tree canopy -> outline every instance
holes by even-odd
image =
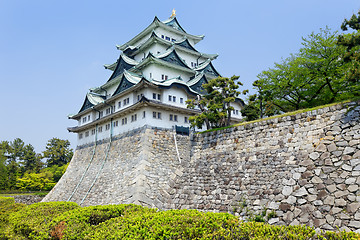
[[[57,138],[53,138],[49,140],[47,144],[46,149],[43,153],[44,158],[47,158],[47,166],[50,167],[54,165],[62,166],[63,165],[67,164],[71,159],[73,155],[73,151],[69,148],[71,143],[67,140],[62,140]]]
[[[264,100],[270,103],[279,110],[285,112],[334,102],[350,98],[354,95],[351,82],[345,80],[345,75],[349,68],[349,63],[343,60],[346,50],[344,46],[337,44],[338,40],[338,36],[337,32],[332,32],[328,27],[317,33],[311,33],[307,38],[303,38],[302,47],[297,54],[293,54],[279,63],[275,63],[274,67],[260,73],[255,88],[257,88],[259,96]]]
[[[19,138],[17,138],[12,141],[0,141],[0,190],[24,190],[28,191],[39,190],[50,190],[60,178],[66,170],[67,164],[70,160],[73,154],[69,141],[55,138],[49,140],[44,155],[35,152],[34,147],[30,144],[26,144]]]
[[[346,31],[350,29],[356,31],[350,34],[343,34],[338,37],[338,44],[346,48],[346,52],[344,55],[343,60],[348,63],[350,63],[349,68],[345,76],[346,81],[348,81],[352,91],[356,97],[360,96],[360,9],[358,14],[353,14],[349,20],[345,19],[341,26],[342,31]]]
[[[196,116],[192,116],[189,118],[192,127],[201,128],[205,123],[207,129],[216,128],[222,127],[230,125],[231,113],[234,109],[231,105],[239,95],[241,93],[237,90],[242,83],[238,81],[236,82],[239,78],[239,76],[233,76],[230,78],[222,77],[218,77],[209,81],[209,82],[202,85],[206,94],[202,95],[198,95],[197,98],[188,100],[187,103],[187,107],[191,109],[199,109],[200,113]]]

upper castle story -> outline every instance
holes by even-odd
[[[160,21],[156,16],[151,24],[130,40],[122,45],[116,45],[121,52],[116,62],[103,66],[112,72],[109,78],[103,85],[91,89],[87,94],[79,112],[68,117],[78,121],[77,126],[68,128],[68,130],[78,134],[78,145],[88,143],[146,125],[165,128],[173,128],[177,126],[190,127],[188,118],[200,111],[186,108],[186,101],[204,93],[201,85],[220,75],[211,62],[219,55],[199,52],[194,46],[203,39],[204,35],[193,35],[186,32],[179,23],[174,13],[168,20]],[[233,105],[234,109],[233,118],[235,122],[241,119],[240,111],[243,105],[242,100],[238,99]]]

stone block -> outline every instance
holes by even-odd
[[[353,221],[350,221],[348,225],[349,227],[353,227],[357,229],[359,229],[360,227],[360,221],[356,221],[352,220]]]
[[[335,206],[339,206],[342,207],[347,205],[347,203],[344,199],[340,198],[341,199],[335,199]]]
[[[348,204],[346,210],[348,211],[346,212],[352,213],[356,212],[359,208],[360,207],[360,203],[350,203],[352,204]]]
[[[299,197],[304,196],[308,194],[307,189],[306,191],[305,187],[301,187],[301,188],[297,190],[292,194],[295,196]]]

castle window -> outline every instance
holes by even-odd
[[[160,35],[162,36],[160,37],[164,39],[164,35]]]
[[[106,111],[106,115],[110,114],[111,112],[111,108],[107,108]]]
[[[105,129],[105,130],[109,130],[110,128],[110,124],[106,124]]]
[[[99,118],[102,118],[103,116],[103,111],[100,111],[99,114]]]
[[[90,121],[90,115],[88,115],[88,121]]]
[[[102,127],[101,125],[98,129],[98,132],[102,132]]]
[[[85,133],[85,137],[89,137],[89,131],[86,131]]]
[[[160,102],[161,98],[161,95],[159,94],[157,94],[157,98]]]
[[[83,134],[81,133],[79,133],[78,138],[81,139],[83,138]]]
[[[152,73],[150,73],[150,78],[152,78]]]
[[[180,103],[183,104],[183,98],[180,98]]]
[[[92,135],[95,135],[96,131],[95,129],[92,129],[91,132]]]
[[[177,40],[173,38],[172,37],[171,41],[174,42]]]
[[[135,114],[131,116],[131,121],[133,122],[137,120],[137,114]]]
[[[122,125],[128,124],[127,123],[127,118],[123,118],[122,121]]]
[[[170,41],[170,37],[166,36],[165,39],[166,40]]]
[[[137,95],[137,98],[139,102],[140,100],[143,96],[143,94],[139,94],[141,95]]]
[[[143,110],[143,118],[145,118],[146,114],[145,110],[144,112]]]
[[[83,123],[85,123],[87,119],[86,117],[83,117],[82,120]]]
[[[161,112],[153,112],[153,118],[161,119]]]
[[[187,123],[188,123],[188,117],[184,117],[184,122]]]
[[[173,115],[171,113],[170,116],[169,120],[172,121],[173,121]]]
[[[153,93],[153,99],[156,99],[156,93]]]
[[[174,121],[177,122],[177,115],[174,115]]]
[[[176,96],[171,97],[173,98],[173,102],[176,102]]]
[[[118,103],[118,107],[120,110],[121,106],[121,101],[119,101]]]
[[[113,127],[118,127],[118,121],[114,121],[116,122],[113,122]]]
[[[168,75],[166,75],[162,74],[161,77],[162,75],[162,80],[168,80]]]
[[[239,115],[239,110],[236,110],[236,115]]]
[[[169,101],[172,101],[172,97],[173,96],[169,95]]]

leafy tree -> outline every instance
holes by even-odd
[[[351,87],[350,91],[352,91],[356,97],[360,96],[360,38],[360,9],[358,14],[353,14],[349,20],[345,19],[341,26],[342,31],[346,31],[350,28],[356,31],[351,34],[344,34],[339,36],[338,40],[338,44],[343,46],[346,48],[346,52],[343,57],[343,61],[350,63],[350,66],[345,76],[346,80],[349,81]]]
[[[1,146],[0,148],[0,189],[7,189],[8,185],[8,170],[6,164],[6,162],[7,158],[5,157],[4,150],[1,149]]]
[[[275,63],[275,67],[263,72],[258,75],[258,83],[257,88],[261,88],[263,98],[270,102],[280,110],[284,112],[309,107],[330,103],[347,98],[352,94],[346,81],[344,81],[344,75],[348,68],[348,64],[342,61],[342,57],[345,52],[345,47],[337,45],[337,32],[332,32],[328,28],[320,29],[320,33],[312,33],[307,38],[303,38],[303,46],[297,54],[293,54],[280,63]]]
[[[16,188],[23,191],[45,191],[50,190],[54,187],[56,183],[51,179],[53,178],[52,174],[49,174],[49,172],[43,172],[41,173],[27,173],[21,178],[17,178]]]
[[[39,172],[43,164],[41,161],[42,157],[42,155],[40,154],[36,154],[36,153],[33,146],[29,144],[25,146],[23,150],[24,152],[23,156],[22,165],[23,173],[28,172]]]
[[[191,109],[195,109],[196,108],[200,109],[201,113],[195,116],[189,118],[192,126],[200,128],[205,124],[207,129],[216,128],[222,127],[230,125],[231,113],[234,109],[231,105],[232,101],[233,103],[240,93],[237,91],[238,87],[243,83],[235,81],[239,79],[239,76],[232,76],[231,78],[219,77],[211,80],[207,83],[202,85],[206,94],[202,95],[203,96],[198,95],[197,98],[193,99],[187,101],[187,107]]]
[[[9,156],[8,158],[10,162],[15,162],[19,163],[22,159],[24,155],[24,149],[25,143],[20,138],[16,138],[11,142],[9,144],[8,150]]]
[[[248,99],[248,102],[241,111],[242,117],[243,115],[246,119],[246,121],[251,121],[260,118],[260,108],[257,101],[257,96],[255,93],[254,95],[250,95]]]
[[[57,138],[53,138],[48,141],[45,152],[44,150],[43,152],[43,156],[48,159],[47,160],[47,166],[50,167],[54,165],[62,166],[63,165],[67,164],[71,159],[73,155],[73,151],[70,147],[70,142],[67,140],[62,140]]]

